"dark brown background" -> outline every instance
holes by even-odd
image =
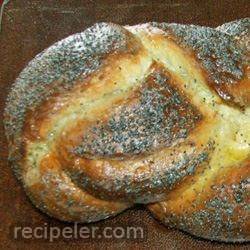
[[[114,249],[221,249],[249,249],[250,246],[245,244],[241,245],[216,243],[194,238],[184,233],[168,229],[152,218],[150,214],[141,207],[128,211],[114,218],[94,224],[96,226],[112,226],[124,224],[131,226],[141,224],[145,229],[147,233],[146,239],[140,242],[132,242],[128,240],[105,241],[89,240],[64,241],[60,240],[52,244],[45,241],[15,241],[10,232],[12,227],[29,223],[33,225],[42,225],[46,222],[61,226],[67,224],[52,219],[41,213],[31,205],[20,186],[15,179],[7,163],[7,149],[2,122],[2,115],[6,96],[11,84],[28,61],[41,51],[56,41],[74,33],[82,31],[87,27],[98,21],[107,21],[122,24],[136,24],[149,21],[189,23],[211,26],[213,27],[232,20],[249,16],[250,12],[250,5],[249,0],[207,1],[192,1],[188,0],[170,1],[119,1],[106,0],[100,1],[62,0],[58,1],[46,0],[12,0],[6,7],[3,18],[2,33],[0,33],[0,138],[0,249],[21,249],[28,248],[40,249],[49,248],[56,249],[60,248],[64,249],[72,247],[76,249],[84,248],[89,249],[109,248]]]

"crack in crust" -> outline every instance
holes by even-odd
[[[226,26],[216,29],[206,27],[191,25],[170,24],[164,23],[152,23],[151,25],[165,31],[168,36],[173,36],[173,38],[179,45],[192,50],[197,58],[202,64],[206,71],[210,86],[217,91],[218,95],[227,102],[238,105],[242,107],[249,105],[249,102],[241,99],[237,92],[235,93],[231,90],[231,86],[236,86],[240,89],[239,82],[245,78],[248,70],[247,67],[249,64],[249,56],[247,61],[246,58],[246,51],[244,47],[239,45],[235,42],[237,38],[232,39],[229,35],[229,28],[224,34],[220,30],[225,30]],[[237,21],[228,26],[236,28],[231,30],[231,35],[239,35],[239,33],[244,34],[249,42],[249,19],[246,19],[236,26]],[[247,84],[244,88],[250,89],[250,88]],[[243,41],[243,37],[241,37],[240,41]]]

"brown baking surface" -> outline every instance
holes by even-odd
[[[43,249],[47,248],[54,249],[82,248],[91,249],[192,249],[250,249],[248,244],[227,244],[207,241],[195,238],[179,231],[166,228],[157,221],[145,210],[141,207],[129,210],[114,218],[92,224],[101,227],[107,226],[134,225],[141,225],[145,228],[146,236],[144,240],[137,241],[123,240],[70,240],[66,241],[60,240],[51,243],[44,241],[31,240],[31,241],[14,240],[10,232],[13,226],[18,226],[27,224],[40,225],[47,223],[59,226],[70,225],[50,218],[35,209],[26,197],[23,190],[16,180],[7,162],[7,145],[2,122],[6,96],[13,81],[28,62],[38,53],[55,42],[71,34],[82,31],[87,27],[97,22],[104,21],[122,24],[136,24],[150,21],[183,23],[204,25],[214,27],[222,23],[249,16],[250,12],[250,5],[248,0],[198,1],[181,0],[177,1],[139,1],[132,1],[105,0],[101,1],[67,0],[54,1],[50,0],[11,0],[5,9],[0,37],[0,116],[0,229],[0,249]]]

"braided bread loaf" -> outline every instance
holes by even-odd
[[[250,98],[249,67],[249,18],[225,24],[215,29],[191,25],[156,23],[149,23],[136,26],[122,26],[106,23],[99,23],[78,34],[73,35],[53,45],[34,58],[18,77],[8,97],[5,113],[5,129],[9,144],[9,157],[15,172],[33,203],[44,212],[61,220],[83,222],[97,221],[117,214],[137,203],[144,203],[152,213],[164,223],[204,238],[222,241],[246,241],[250,239],[249,203],[250,151]]]

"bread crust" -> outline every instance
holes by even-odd
[[[249,214],[247,207],[249,203],[248,188],[250,149],[250,135],[249,52],[247,45],[249,38],[249,19],[221,26],[216,29],[191,25],[152,23],[124,27],[114,24],[102,23],[94,25],[82,33],[71,36],[57,43],[34,58],[21,73],[14,84],[7,101],[5,112],[5,130],[9,144],[10,160],[16,174],[34,204],[43,211],[52,216],[64,221],[91,222],[113,216],[137,203],[144,203],[156,217],[166,223],[200,237],[224,241],[249,241],[249,224],[245,222]],[[231,208],[230,212],[223,208],[219,208],[219,203]],[[239,203],[235,197],[239,192],[241,196]]]

